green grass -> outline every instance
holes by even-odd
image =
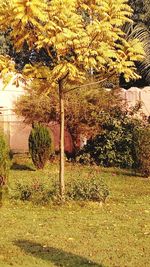
[[[7,267],[11,266],[18,267],[52,267],[56,266],[71,267],[87,266],[104,267],[150,267],[149,254],[150,226],[150,180],[131,176],[130,172],[113,169],[106,169],[93,167],[97,175],[104,178],[110,190],[110,195],[103,206],[97,203],[81,203],[69,202],[63,206],[51,205],[44,206],[38,205],[34,205],[30,202],[13,201],[4,203],[0,210],[0,267]],[[58,165],[47,166],[43,171],[33,171],[33,165],[23,159],[15,163],[10,173],[10,187],[14,187],[17,181],[28,182],[35,180],[42,180],[47,184],[52,177],[58,177]],[[67,164],[66,169],[66,180],[76,176],[81,172],[84,177],[90,168],[71,165]]]

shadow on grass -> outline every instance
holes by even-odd
[[[142,178],[142,175],[140,173],[133,170],[126,170],[120,169],[122,170],[115,171],[116,175],[119,175],[127,177]]]
[[[76,255],[72,253],[66,252],[61,249],[56,248],[52,247],[43,247],[41,244],[32,242],[33,241],[25,240],[17,240],[19,241],[15,241],[14,244],[15,245],[22,249],[24,252],[29,254],[33,256],[52,263],[59,267],[61,266],[64,267],[91,267],[89,266],[98,267],[104,267],[104,266],[91,261],[81,256]]]
[[[31,171],[35,171],[35,169],[24,164],[13,163],[11,167],[12,170],[18,170],[22,171],[26,170]]]
[[[110,167],[110,168],[105,167],[107,168],[103,168],[102,171],[102,172],[110,175],[110,177],[117,176],[121,176],[136,177],[141,177],[141,175],[139,173],[132,169],[115,168],[113,168]]]

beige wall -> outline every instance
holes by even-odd
[[[31,128],[31,126],[24,123],[23,122],[23,118],[16,116],[16,115],[13,111],[14,104],[18,97],[24,94],[24,90],[22,85],[20,82],[19,86],[14,85],[15,79],[16,77],[13,77],[7,86],[4,86],[4,85],[0,79],[0,126],[3,130],[6,136],[11,150],[12,150],[16,152],[27,152],[28,150],[28,138]]]
[[[132,87],[128,90],[122,89],[120,89],[121,94],[123,98],[126,102],[129,107],[135,106],[136,103],[140,101],[141,101],[142,104],[141,111],[142,112],[147,116],[150,116],[150,86],[148,86],[141,89],[140,89],[136,87]]]

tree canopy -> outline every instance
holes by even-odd
[[[10,1],[6,0],[0,2],[0,27],[1,31],[5,31],[10,28],[10,37],[17,52],[21,51],[25,44],[32,50],[39,51],[43,48],[49,57],[46,63],[39,63],[26,65],[24,72],[30,76],[38,78],[45,77],[51,80],[52,85],[65,77],[68,83],[83,81],[85,78],[85,74],[84,70],[88,71],[90,68],[94,68],[95,72],[102,76],[112,72],[120,73],[124,73],[126,79],[134,79],[138,78],[135,66],[134,61],[141,60],[143,52],[140,43],[135,40],[127,41],[121,28],[125,23],[130,21],[131,9],[126,3],[128,1],[120,0],[116,1],[110,0],[99,1],[67,0],[54,0],[50,1],[30,0]],[[6,73],[6,58],[0,57],[0,62],[1,68],[5,68]],[[12,64],[10,69],[14,70]]]

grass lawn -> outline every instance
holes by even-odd
[[[116,169],[111,169],[96,168],[96,173],[105,180],[110,190],[110,195],[103,206],[97,203],[79,203],[71,202],[64,205],[65,206],[51,205],[44,206],[38,205],[34,205],[30,202],[13,201],[4,203],[0,210],[0,267],[7,267],[11,266],[18,267],[52,267],[56,266],[71,267],[87,266],[104,267],[150,267],[149,251],[150,229],[150,179],[145,179],[138,177],[133,177],[129,172]],[[33,171],[31,163],[26,163],[23,159],[20,163],[16,162],[10,172],[10,185],[12,188],[17,181],[28,182],[29,183],[35,179],[41,179],[47,183],[52,176],[58,176],[58,168],[56,164],[47,167],[42,171]],[[87,167],[74,166],[67,164],[66,169],[66,179],[71,179],[71,177],[82,173],[84,175],[87,171]]]

